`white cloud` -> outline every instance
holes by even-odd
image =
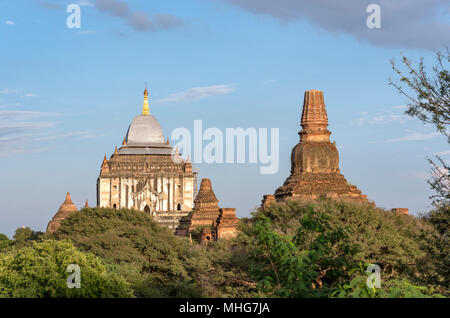
[[[10,25],[14,25],[16,24],[12,21],[6,21],[5,24]]]
[[[88,1],[77,1],[76,4],[78,4],[80,6],[87,6],[92,7],[95,5],[92,2]]]
[[[413,172],[409,172],[405,174],[408,175],[414,178],[424,180],[428,180],[430,178],[431,174],[426,172],[415,171]]]
[[[64,114],[49,112],[39,112],[35,111],[17,110],[0,110],[0,118],[2,121],[7,120],[20,121],[27,120],[33,117],[40,117],[57,116],[61,116]]]
[[[14,89],[5,88],[0,90],[0,94],[6,95],[11,94],[16,94],[20,92],[20,90]]]
[[[371,124],[383,124],[395,122],[403,122],[409,119],[409,118],[402,114],[397,114],[388,112],[384,114],[380,114],[369,116],[367,112],[364,112],[360,114],[363,116],[358,118],[353,121],[354,126],[355,125],[360,126]]]
[[[93,138],[101,136],[102,135],[96,135],[95,133],[94,135],[92,131],[74,131],[72,132],[56,134],[52,134],[47,136],[36,138],[35,140],[39,141],[46,140],[51,140],[63,138],[77,137],[86,139],[87,138]]]
[[[450,150],[448,150],[444,151],[436,152],[432,153],[432,155],[441,156],[443,156],[450,155]]]
[[[29,153],[39,152],[50,149],[52,140],[67,138],[86,139],[90,139],[104,136],[93,131],[84,131],[84,130],[68,132],[58,131],[56,128],[62,121],[48,120],[49,117],[71,115],[56,113],[21,110],[0,110],[0,157]]]
[[[166,97],[156,101],[161,103],[168,102],[181,102],[189,100],[198,100],[213,96],[222,95],[228,94],[235,91],[234,84],[225,84],[223,85],[218,85],[199,87],[194,87],[184,91],[171,94]]]
[[[442,134],[438,132],[434,132],[430,133],[413,133],[409,135],[403,137],[388,139],[385,141],[390,142],[395,142],[414,141],[420,141],[427,140],[442,136]]]
[[[121,18],[125,20],[129,26],[139,31],[155,31],[177,27],[183,25],[183,21],[173,15],[160,13],[155,14],[151,18],[146,12],[140,11],[133,11],[130,7],[127,2],[118,0],[96,0],[95,7],[102,12],[106,12],[113,16]]]
[[[360,40],[384,47],[421,48],[436,49],[449,42],[450,28],[448,21],[448,0],[361,0],[294,0],[222,0],[250,12],[260,15],[268,15],[285,23],[297,21],[308,21],[333,34],[348,34]],[[366,20],[369,15],[366,11],[368,5],[375,2],[381,6],[381,28],[374,30],[367,27]]]

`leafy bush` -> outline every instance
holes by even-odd
[[[123,209],[119,210],[99,208],[88,208],[72,215],[63,221],[58,231],[49,236],[58,239],[70,239],[81,250],[90,252],[115,265],[114,270],[125,277],[132,285],[136,296],[141,297],[250,297],[256,290],[255,282],[249,280],[247,272],[238,266],[243,263],[239,257],[246,254],[237,252],[235,244],[227,241],[211,243],[208,247],[199,245],[195,242],[191,244],[188,239],[175,236],[169,229],[160,226],[150,217],[139,211]]]
[[[87,297],[128,297],[132,295],[129,285],[123,278],[108,270],[97,257],[88,253],[79,252],[69,241],[60,241],[46,240],[42,242],[34,242],[30,245],[19,249],[15,248],[5,253],[0,254],[0,297]],[[66,271],[69,264],[77,264],[81,270],[81,288],[68,288],[66,283],[69,275]]]
[[[0,233],[0,252],[6,250],[12,243],[6,235]]]
[[[418,272],[418,261],[429,256],[423,246],[429,244],[425,237],[435,232],[430,224],[412,216],[395,213],[374,207],[368,204],[359,203],[339,202],[331,200],[321,200],[313,203],[315,211],[328,215],[331,226],[344,228],[348,231],[350,242],[358,246],[358,251],[354,256],[355,262],[372,263],[378,264],[381,268],[385,277],[389,277],[400,274],[414,277]],[[272,205],[271,207],[257,212],[254,216],[264,215],[271,219],[277,232],[292,235],[296,230],[299,220],[309,211],[311,202],[290,201],[285,203]]]
[[[368,264],[363,267],[361,263],[359,268],[351,270],[353,272],[360,272],[350,282],[339,286],[339,290],[335,291],[330,297],[345,298],[432,298],[430,297],[440,298],[445,297],[435,292],[434,288],[428,288],[424,286],[417,286],[410,283],[407,279],[397,280],[394,279],[382,284],[379,289],[374,287],[368,288],[367,281],[368,276],[364,274],[364,268],[367,268]]]
[[[438,265],[446,264],[443,252],[441,236],[428,220],[386,211],[367,204],[337,202],[330,200],[322,200],[315,202],[289,201],[256,211],[251,218],[240,220],[240,234],[235,239],[212,242],[206,246],[176,236],[168,229],[160,226],[148,216],[140,211],[93,208],[84,209],[63,221],[57,232],[46,237],[58,239],[70,239],[79,250],[95,254],[108,263],[108,270],[127,279],[136,297],[387,297],[396,296],[400,297],[431,296],[438,292],[445,295],[449,292],[443,277],[445,270],[439,269]],[[372,295],[365,285],[366,276],[358,272],[358,264],[377,263],[382,269],[383,288]]]
[[[254,273],[261,283],[266,285],[265,290],[269,295],[303,297],[307,296],[318,297],[331,295],[337,287],[350,282],[355,276],[350,270],[360,263],[377,263],[382,269],[382,278],[384,282],[396,280],[413,284],[424,284],[438,289],[445,294],[449,288],[439,283],[432,284],[426,278],[437,270],[429,267],[430,263],[436,263],[436,256],[432,253],[436,248],[436,243],[429,238],[437,233],[430,223],[412,216],[399,214],[374,207],[368,204],[338,202],[331,200],[322,200],[314,202],[291,201],[272,205],[268,208],[258,210],[252,219],[245,220],[244,232],[251,238],[255,238],[254,254],[262,256],[253,258]],[[323,277],[318,274],[325,269],[326,273]],[[311,284],[320,287],[311,289]]]
[[[166,228],[161,227],[148,216],[140,211],[122,209],[86,208],[70,216],[62,222],[60,228],[51,236],[57,239],[70,239],[78,249],[92,253],[110,263],[119,265],[116,270],[126,277],[136,287],[140,289],[143,281],[154,286],[159,292],[171,283],[189,278],[184,267],[180,256],[187,247],[188,242],[177,237]]]

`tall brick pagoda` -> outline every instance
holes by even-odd
[[[305,92],[303,108],[301,119],[300,141],[293,149],[291,155],[291,173],[282,186],[277,189],[273,195],[265,195],[262,205],[267,207],[271,203],[294,199],[302,200],[323,198],[324,197],[357,201],[368,201],[366,195],[363,195],[357,187],[348,183],[344,176],[340,173],[339,164],[339,155],[335,144],[330,142],[330,136],[331,132],[327,129],[328,125],[328,119],[324,101],[323,92],[318,90],[309,90]]]

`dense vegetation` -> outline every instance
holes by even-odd
[[[59,241],[45,240],[41,242],[35,242],[18,250],[14,248],[0,255],[0,297],[77,297],[129,297],[133,295],[129,285],[122,277],[109,270],[98,258],[91,254],[80,252],[69,241]],[[66,282],[69,275],[66,270],[70,264],[76,264],[81,268],[82,288],[68,288]]]
[[[315,202],[287,202],[254,212],[251,218],[241,220],[240,233],[234,240],[213,242],[206,246],[175,236],[167,229],[161,227],[140,211],[93,208],[84,209],[64,220],[56,233],[50,235],[19,228],[12,240],[0,235],[0,295],[4,297],[93,297],[133,296],[138,297],[423,297],[448,295],[448,243],[444,238],[447,228],[443,221],[433,219],[433,215],[441,216],[442,212],[421,218],[389,212],[367,204],[345,203],[328,200]],[[73,263],[80,265],[83,275],[81,289],[69,289],[65,286],[67,277],[66,266]],[[368,288],[366,268],[371,262],[381,267],[381,288]]]

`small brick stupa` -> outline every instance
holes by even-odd
[[[194,201],[194,208],[192,213],[180,221],[180,224],[176,231],[176,234],[182,236],[188,236],[195,229],[203,228],[202,231],[201,241],[224,238],[229,238],[234,237],[237,233],[236,226],[239,220],[236,216],[234,208],[220,208],[218,204],[219,201],[216,196],[212,188],[211,181],[207,178],[203,178],[201,182],[200,189]]]
[[[194,201],[194,207],[192,215],[190,219],[190,230],[200,226],[211,226],[212,222],[217,220],[219,215],[220,209],[218,205],[219,200],[217,198],[212,188],[211,182],[209,178],[203,178],[201,182],[200,189]]]
[[[215,223],[215,227],[213,224],[215,239],[227,239],[235,237],[237,234],[237,230],[236,228],[238,224],[239,220],[236,216],[235,208],[221,208],[219,215]]]
[[[46,232],[52,233],[56,231],[59,227],[61,222],[70,215],[78,211],[78,209],[74,204],[71,199],[70,193],[68,192],[67,192],[65,200],[57,212],[49,223],[47,227]]]
[[[273,202],[278,202],[290,199],[305,200],[328,197],[336,199],[341,199],[365,202],[368,202],[366,195],[362,195],[361,191],[355,186],[348,183],[344,176],[340,173],[339,166],[339,155],[335,144],[330,142],[330,136],[331,132],[327,129],[328,123],[327,113],[325,107],[323,92],[316,90],[310,90],[305,92],[303,109],[301,119],[300,142],[293,148],[291,156],[291,173],[282,186],[277,189],[274,195],[265,195],[262,203],[262,207],[270,205]]]
[[[219,200],[217,198],[212,188],[211,182],[209,178],[203,178],[201,182],[200,189],[194,201],[194,205],[193,212],[188,216],[180,220],[180,225],[176,231],[177,235],[185,236],[186,235],[197,228],[206,226],[210,227],[217,219],[219,215],[220,209],[218,205]]]

